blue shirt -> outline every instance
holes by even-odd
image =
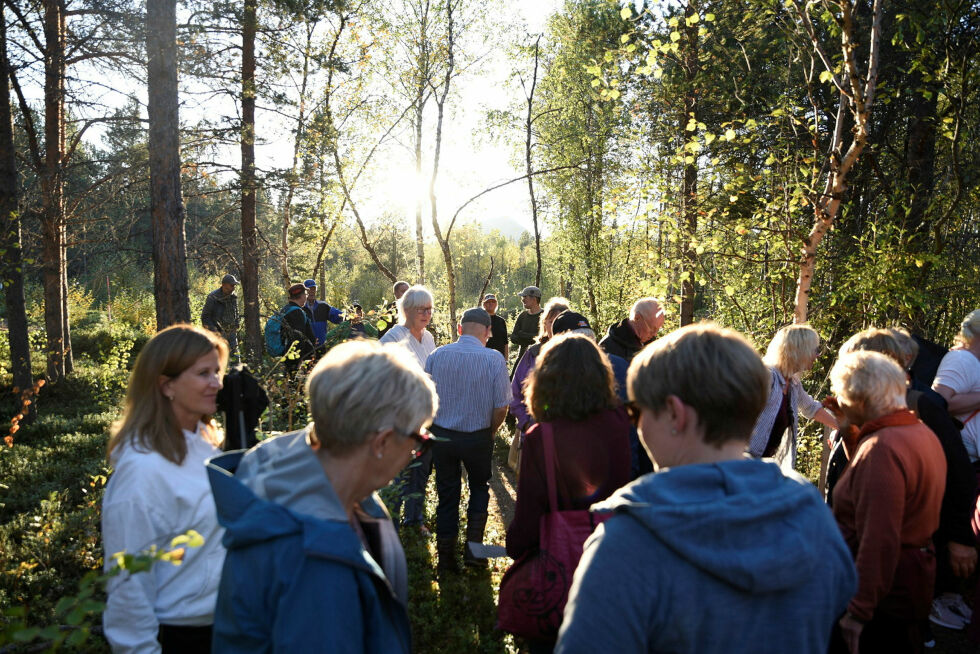
[[[464,432],[473,432],[491,427],[493,409],[506,407],[511,399],[511,388],[505,360],[500,352],[485,347],[476,337],[462,334],[458,341],[435,349],[426,359],[425,370],[435,382],[439,399],[439,409],[433,424],[446,429]]]
[[[310,312],[312,325],[317,345],[323,345],[327,332],[327,321],[337,324],[343,321],[343,314],[339,309],[335,308],[320,300],[316,300],[312,304],[308,302],[305,306]]]

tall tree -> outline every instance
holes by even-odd
[[[258,291],[259,271],[256,232],[255,125],[255,111],[256,93],[255,74],[256,70],[255,49],[257,26],[257,0],[245,0],[243,11],[242,38],[242,78],[241,101],[242,113],[241,140],[241,187],[242,279],[244,302],[244,318],[246,333],[246,356],[254,362],[262,352],[262,337],[260,323]]]
[[[814,218],[813,226],[804,241],[795,301],[794,321],[800,323],[807,320],[810,291],[816,265],[817,248],[833,226],[845,192],[848,175],[862,154],[870,134],[872,109],[876,93],[881,37],[883,0],[873,0],[871,21],[862,34],[858,13],[862,3],[845,0],[838,2],[826,2],[821,5],[839,32],[839,47],[843,59],[841,72],[825,49],[820,33],[811,16],[812,4],[792,0],[801,29],[809,39],[824,68],[821,78],[832,82],[838,93],[838,106],[827,159],[828,172],[822,193],[811,195]],[[863,70],[858,59],[862,51],[867,51],[867,60]],[[849,145],[845,133],[849,119],[853,123]],[[860,46],[864,35],[866,50]]]
[[[147,0],[146,31],[148,62],[149,165],[150,169],[154,275],[154,291],[158,329],[180,322],[190,322],[188,274],[186,265],[185,218],[181,186],[180,141],[178,111],[176,22],[176,0]]]
[[[0,279],[3,283],[11,360],[13,385],[22,389],[31,388],[33,381],[28,326],[25,302],[21,226],[18,204],[17,176],[10,92],[8,81],[10,65],[7,54],[6,22],[2,4],[0,6],[0,271]]]

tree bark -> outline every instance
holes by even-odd
[[[846,187],[847,176],[859,158],[867,142],[878,74],[882,15],[882,0],[873,0],[866,75],[861,75],[857,61],[858,46],[854,16],[855,6],[848,0],[840,3],[840,45],[843,58],[843,74],[834,73],[835,67],[824,50],[808,13],[809,6],[803,7],[798,0],[792,0],[797,14],[814,50],[824,65],[839,93],[839,99],[836,123],[832,138],[828,163],[829,170],[823,193],[810,200],[814,210],[814,223],[803,245],[794,308],[794,323],[807,322],[809,298],[815,271],[817,248],[834,224]],[[844,123],[848,115],[853,119],[852,141],[844,152]]]
[[[540,35],[534,45],[534,66],[530,88],[526,99],[527,103],[525,152],[526,169],[534,232],[536,261],[535,286],[540,288],[542,268],[541,240],[538,217],[538,207],[534,188],[532,150],[533,140],[533,102],[538,78]]]
[[[255,133],[255,43],[257,28],[257,0],[245,0],[243,10],[242,42],[242,127],[240,140],[241,152],[241,175],[242,283],[244,306],[245,338],[245,358],[253,364],[257,363],[262,351],[262,336],[260,322],[258,292],[259,279],[256,228],[256,196],[254,139]]]
[[[147,0],[146,30],[148,61],[148,81],[149,155],[155,299],[157,328],[162,329],[174,323],[190,321],[184,223],[185,217],[180,180],[180,153],[178,107],[176,30],[176,0]]]
[[[5,295],[5,303],[11,359],[12,385],[21,389],[32,388],[33,380],[24,288],[23,261],[20,217],[18,211],[18,191],[10,92],[8,82],[10,68],[7,56],[5,20],[2,4],[0,7],[0,267]]]
[[[451,340],[455,341],[457,336],[456,291],[456,278],[454,260],[450,243],[452,224],[448,227],[444,236],[439,224],[435,187],[438,177],[441,155],[442,136],[444,123],[445,107],[455,70],[454,65],[455,34],[454,30],[453,1],[449,0],[446,4],[447,24],[447,41],[446,45],[447,59],[441,92],[436,96],[437,118],[435,133],[435,146],[433,156],[432,173],[429,180],[429,195],[432,226],[444,258],[449,297],[449,330]]]
[[[65,328],[64,248],[65,234],[62,149],[64,122],[64,69],[65,47],[63,28],[63,2],[59,0],[45,0],[44,7],[45,63],[44,99],[45,115],[44,165],[41,174],[42,212],[42,248],[44,288],[44,305],[47,359],[47,378],[54,383],[65,377],[65,352],[69,348]]]
[[[694,305],[696,289],[695,274],[697,263],[697,254],[692,242],[697,232],[697,214],[698,202],[697,193],[698,173],[696,152],[691,152],[694,161],[684,164],[680,192],[681,197],[680,218],[681,227],[678,241],[681,251],[682,272],[681,283],[680,326],[685,326],[694,323]],[[693,135],[696,131],[687,131],[688,121],[698,121],[697,88],[699,69],[698,23],[686,24],[683,33],[685,42],[683,48],[683,70],[685,85],[683,111],[680,122],[679,129],[682,143],[688,141],[688,134]],[[699,14],[695,2],[690,2],[685,9],[685,19]]]

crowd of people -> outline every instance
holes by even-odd
[[[248,450],[224,451],[213,417],[239,318],[232,296],[238,280],[229,274],[205,304],[201,327],[180,324],[161,331],[143,347],[133,368],[122,415],[112,429],[108,454],[114,469],[103,500],[102,519],[107,571],[114,553],[166,548],[174,537],[194,529],[205,545],[187,550],[179,567],[159,563],[144,573],[124,571],[110,579],[103,630],[114,652],[411,652],[407,568],[401,538],[428,533],[424,512],[429,476],[435,471],[437,574],[458,575],[461,566],[487,567],[486,529],[495,435],[510,415],[515,428],[510,460],[518,473],[514,515],[506,531],[506,554],[514,560],[500,588],[500,627],[515,633],[530,652],[919,652],[934,643],[930,623],[980,636],[975,606],[980,501],[980,309],[967,316],[932,380],[912,376],[919,342],[903,329],[867,329],[842,345],[830,372],[832,396],[816,401],[800,383],[822,352],[818,332],[806,325],[790,325],[776,332],[763,358],[743,335],[707,321],[660,336],[666,314],[657,298],[640,298],[601,338],[565,297],[542,301],[541,289],[530,285],[519,294],[524,307],[509,335],[494,293],[462,313],[456,341],[437,347],[431,331],[434,297],[424,286],[394,285],[398,322],[374,334],[350,326],[362,323],[317,299],[315,280],[292,285],[280,316],[303,359],[320,357],[304,380],[311,422],[302,429],[265,440]],[[825,425],[830,436],[825,494],[795,471],[800,415]],[[376,492],[394,482],[398,499],[390,513]],[[330,346],[328,322],[347,326],[344,343]],[[462,534],[460,508],[464,482],[469,489]],[[516,364],[508,371],[510,345],[517,349]]]

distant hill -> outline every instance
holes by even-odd
[[[495,216],[476,219],[468,222],[478,224],[484,232],[489,233],[496,230],[509,239],[517,241],[524,232],[532,233],[533,227],[531,224],[525,225],[521,222],[513,218],[505,216]]]

